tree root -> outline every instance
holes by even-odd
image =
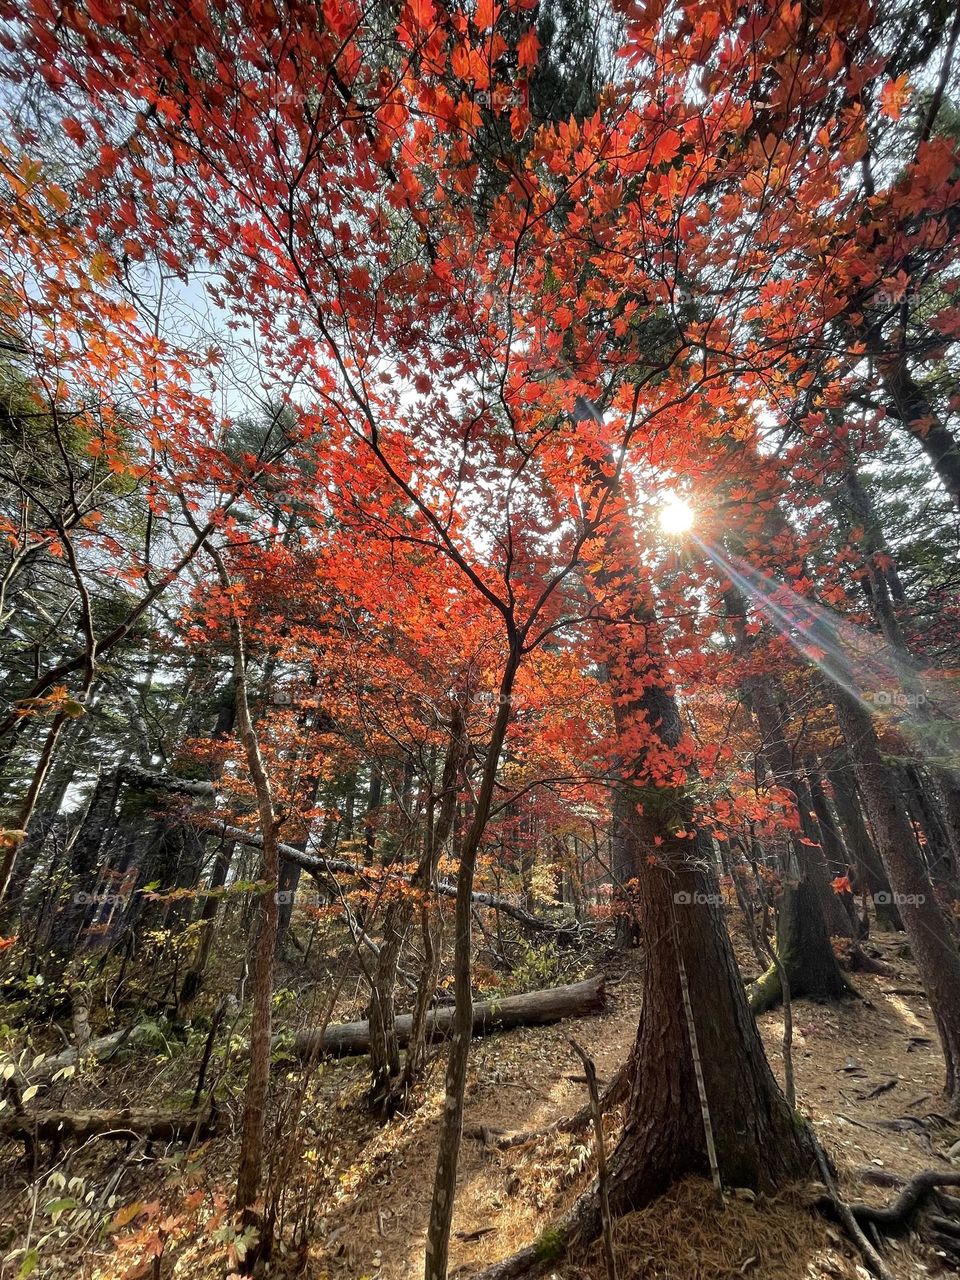
[[[948,1186],[960,1187],[960,1171],[927,1170],[915,1175],[903,1188],[891,1205],[884,1207],[877,1207],[859,1203],[850,1204],[851,1211],[861,1224],[873,1224],[886,1233],[895,1232],[908,1226],[911,1219],[930,1194],[938,1188]]]
[[[870,1238],[880,1244],[882,1235],[894,1235],[912,1225],[916,1226],[926,1243],[960,1260],[960,1218],[957,1214],[958,1201],[953,1197],[935,1195],[940,1188],[960,1186],[960,1172],[935,1170],[924,1171],[905,1183],[897,1175],[885,1174],[883,1182],[903,1185],[892,1205],[881,1207],[846,1202],[839,1194],[826,1154],[820,1148],[818,1158],[828,1192],[815,1203],[819,1210],[842,1223],[870,1269],[880,1280],[891,1280],[891,1273]],[[476,1273],[472,1280],[535,1280],[551,1269],[574,1248],[589,1242],[599,1234],[600,1221],[595,1182],[578,1200],[555,1227],[547,1228],[534,1243]],[[925,1214],[922,1224],[913,1221],[932,1195],[934,1199],[933,1211]]]
[[[960,1186],[960,1171],[926,1170],[907,1181],[896,1175],[889,1174],[869,1180],[902,1187],[896,1199],[887,1206],[874,1206],[861,1203],[842,1204],[831,1192],[830,1198],[821,1198],[818,1207],[839,1217],[849,1229],[849,1223],[842,1210],[846,1210],[855,1223],[862,1239],[868,1231],[879,1244],[883,1235],[896,1235],[912,1227],[926,1244],[951,1255],[954,1260],[960,1260],[960,1200],[947,1194],[938,1194],[941,1187]],[[933,1200],[929,1211],[923,1212],[929,1200]]]
[[[842,968],[849,972],[860,973],[868,973],[890,978],[897,977],[897,970],[889,964],[867,954],[858,944],[854,943],[846,951],[840,962]]]

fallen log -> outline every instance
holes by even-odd
[[[125,1049],[133,1049],[155,1042],[157,1033],[154,1026],[140,1024],[91,1039],[85,1048],[85,1057],[93,1061],[102,1061]],[[72,1046],[55,1055],[47,1057],[28,1073],[32,1083],[45,1083],[63,1069],[77,1063],[78,1055],[76,1047]]]
[[[216,786],[209,781],[182,778],[171,775],[163,775],[129,762],[118,767],[118,772],[122,780],[135,787],[157,791],[166,791],[171,793],[211,797],[216,796]]]
[[[605,983],[602,975],[575,984],[545,989],[474,1004],[473,1035],[478,1036],[513,1027],[543,1025],[569,1017],[581,1017],[602,1011],[605,1005]],[[369,1048],[369,1025],[366,1021],[329,1025],[319,1046],[315,1028],[296,1033],[291,1050],[285,1032],[274,1037],[274,1047],[288,1052],[290,1057],[308,1057],[319,1052],[327,1056],[348,1056],[366,1053]],[[156,1028],[149,1025],[134,1026],[90,1040],[86,1054],[91,1061],[102,1061],[121,1052],[155,1044]],[[46,1059],[30,1072],[30,1082],[46,1085],[56,1073],[77,1062],[77,1049],[72,1047]],[[442,1039],[449,1031],[454,1011],[451,1004],[428,1013],[427,1034],[430,1040]],[[396,1018],[398,1041],[402,1047],[409,1041],[412,1017],[407,1013]]]
[[[480,1036],[515,1027],[545,1025],[565,1018],[586,1016],[602,1011],[605,1005],[605,986],[603,976],[598,976],[578,983],[475,1003],[473,1010],[473,1036]],[[330,1025],[322,1032],[312,1029],[298,1032],[288,1053],[293,1057],[308,1058],[321,1055],[335,1057],[358,1055],[368,1052],[370,1041],[369,1022],[363,1021]],[[442,1039],[450,1032],[455,1008],[451,1005],[432,1010],[427,1019],[427,1040]],[[395,1018],[398,1043],[402,1046],[409,1042],[412,1026],[412,1015],[406,1014]]]
[[[129,1108],[111,1110],[67,1111],[51,1110],[0,1116],[0,1136],[30,1142],[38,1139],[60,1141],[67,1139],[83,1140],[96,1136],[125,1140],[131,1137],[166,1140],[192,1136],[195,1130],[201,1137],[216,1129],[217,1115],[209,1109],[198,1111],[165,1111]]]

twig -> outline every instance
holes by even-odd
[[[592,1113],[597,1152],[598,1178],[598,1190],[601,1216],[603,1252],[608,1280],[617,1280],[617,1271],[613,1245],[612,1218],[609,1200],[607,1167],[604,1140],[602,1111],[595,1064],[578,1042],[571,1038],[569,1044],[583,1063]]]

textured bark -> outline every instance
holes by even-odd
[[[910,371],[905,357],[898,353],[883,352],[881,356],[882,384],[891,402],[890,407],[906,428],[922,446],[946,491],[960,508],[960,445],[954,435],[943,423],[929,399]]]
[[[808,880],[785,885],[779,905],[777,936],[777,956],[786,973],[791,998],[803,996],[826,1001],[834,1000],[853,993],[843,976],[827,935],[814,890]],[[781,999],[782,976],[779,967],[773,964],[760,978],[749,993],[751,1011],[758,1014],[770,1008]]]
[[[608,1162],[610,1207],[615,1215],[641,1208],[688,1173],[709,1176],[707,1145],[679,980],[678,950],[682,957],[699,1047],[718,1170],[724,1185],[771,1192],[791,1182],[809,1178],[817,1166],[815,1144],[803,1120],[789,1108],[770,1071],[746,998],[719,908],[715,880],[704,869],[688,863],[646,868],[638,881],[637,907],[645,938],[657,939],[647,950],[646,989],[635,1046],[628,1066],[629,1088],[623,1134]],[[561,1259],[571,1245],[595,1239],[601,1229],[600,1199],[593,1188],[539,1241],[480,1273],[482,1280],[514,1280],[539,1266]],[[677,893],[689,899],[678,922]]]
[[[678,977],[677,950],[682,955],[698,1039],[719,1171],[725,1185],[769,1190],[809,1173],[814,1156],[803,1126],[791,1112],[770,1071],[746,997],[720,911],[715,880],[700,866],[649,867],[639,881],[638,904],[645,938],[657,940],[648,946],[645,995],[632,1062],[632,1083],[623,1135],[610,1161],[611,1201],[616,1213],[639,1207],[687,1172],[708,1174],[707,1147]],[[674,905],[677,890],[690,896],[690,904]]]
[[[860,704],[838,688],[834,696],[838,719],[857,775],[885,866],[935,1020],[945,1058],[946,1074],[945,1093],[952,1109],[960,1109],[960,956],[948,921],[935,896],[926,865],[917,850],[908,821],[900,803],[892,774],[882,758],[872,719]]]
[[[477,1037],[516,1027],[546,1025],[568,1018],[589,1016],[602,1011],[605,1005],[604,981],[599,977],[566,986],[541,990],[472,1004],[471,1035]],[[297,1033],[291,1050],[295,1056],[307,1059],[321,1055],[335,1057],[363,1054],[370,1048],[370,1023],[365,1020],[351,1023],[331,1024],[321,1033],[308,1030]],[[426,1020],[426,1039],[432,1041],[445,1039],[451,1034],[455,1021],[455,1006],[446,1006],[428,1012]],[[410,1038],[413,1020],[412,1013],[395,1016],[394,1031],[398,1045],[402,1047]]]

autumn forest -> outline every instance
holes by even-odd
[[[0,1278],[159,1280],[249,1276],[336,1279],[917,1280],[960,1272],[960,8],[936,0],[0,0]]]

